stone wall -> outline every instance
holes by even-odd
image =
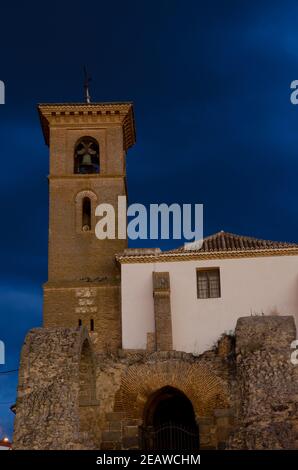
[[[295,325],[292,317],[248,317],[239,319],[236,329],[236,345],[233,337],[223,335],[215,349],[198,356],[177,351],[131,352],[120,350],[116,353],[93,353],[93,347],[85,328],[41,328],[30,331],[26,338],[21,358],[14,439],[14,449],[132,449],[140,447],[140,428],[145,422],[145,410],[152,397],[165,387],[172,387],[183,393],[191,402],[199,429],[201,449],[297,449],[297,368],[290,361],[290,343],[296,337]]]
[[[101,449],[134,449],[139,448],[139,427],[143,424],[144,410],[152,395],[166,386],[170,386],[182,392],[192,403],[199,428],[201,448],[218,448],[226,441],[233,424],[232,395],[230,384],[231,367],[227,358],[219,357],[216,352],[210,352],[198,357],[185,353],[172,351],[148,354],[124,354],[116,361],[103,363],[97,375],[97,382],[98,398],[101,403],[101,425],[103,429],[101,444]]]
[[[13,445],[14,449],[77,449],[94,447],[93,440],[96,434],[96,412],[98,405],[95,396],[95,381],[93,355],[90,342],[86,330],[82,328],[78,329],[52,328],[46,329],[38,328],[30,331],[26,337],[21,356]],[[93,417],[86,426],[88,415]]]
[[[222,440],[226,440],[232,423],[231,396],[230,384],[231,367],[226,357],[221,357],[215,352],[210,352],[200,357],[173,351],[166,352],[140,353],[98,354],[94,357],[86,329],[47,328],[31,330],[28,334],[23,348],[20,369],[14,441],[14,449],[80,449],[85,448],[124,449],[139,448],[139,428],[142,424],[144,407],[154,393],[165,386],[171,386],[183,392],[192,403],[200,430],[201,444],[203,448],[217,448]]]
[[[298,367],[293,365],[290,361],[291,351],[290,344],[296,337],[296,330],[293,317],[247,317],[238,319],[236,330],[236,351],[238,398],[238,412],[237,427],[230,439],[229,448],[234,449],[298,449]]]

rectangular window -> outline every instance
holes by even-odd
[[[197,297],[202,299],[213,298],[218,298],[221,296],[220,287],[220,272],[219,268],[211,268],[207,269],[197,269]]]

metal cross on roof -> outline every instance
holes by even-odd
[[[89,90],[89,84],[91,80],[91,76],[88,75],[86,67],[84,65],[84,88],[85,102],[89,104],[91,102],[91,98]]]

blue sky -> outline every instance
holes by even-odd
[[[47,255],[48,197],[47,193],[48,153],[44,144],[36,111],[37,102],[74,102],[82,100],[82,68],[86,63],[92,75],[91,94],[94,101],[132,100],[135,104],[137,143],[128,156],[128,177],[129,201],[147,204],[157,202],[204,203],[205,235],[222,230],[276,240],[298,241],[297,197],[298,151],[298,107],[290,103],[290,82],[298,78],[298,3],[293,1],[162,0],[126,1],[52,1],[48,4],[29,0],[22,3],[13,1],[1,3],[0,58],[0,78],[6,84],[6,104],[0,107],[0,149],[2,168],[0,175],[0,202],[2,206],[0,290],[0,339],[6,342],[7,365],[0,367],[0,432],[12,434],[13,417],[6,402],[14,403],[17,374],[3,375],[1,372],[18,366],[20,348],[27,330],[42,323],[42,285],[47,275]],[[173,247],[175,242],[159,242],[162,248]],[[134,245],[147,245],[142,241]]]

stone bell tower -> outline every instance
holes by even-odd
[[[83,325],[87,327],[98,351],[121,347],[120,315],[120,282],[118,269],[115,262],[115,254],[126,248],[126,240],[112,239],[100,240],[95,237],[95,207],[102,202],[114,205],[116,217],[118,196],[126,195],[126,152],[135,142],[135,131],[132,103],[120,103],[42,104],[38,106],[44,136],[50,152],[49,197],[50,201],[49,218],[48,282],[44,286],[44,327],[73,327]]]

